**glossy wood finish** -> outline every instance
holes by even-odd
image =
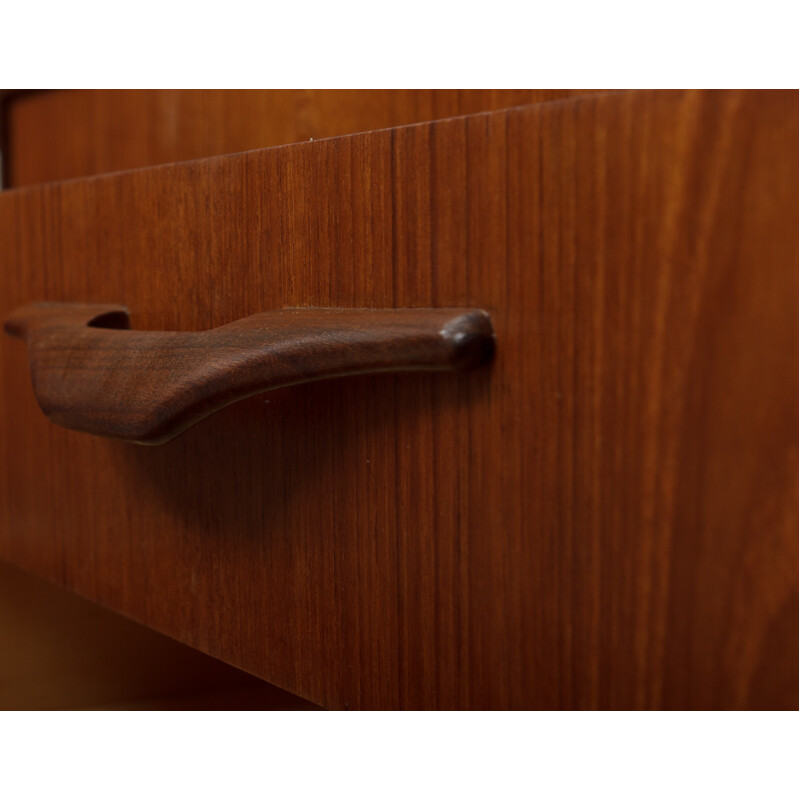
[[[163,444],[218,410],[255,394],[317,380],[375,373],[469,369],[487,363],[494,353],[494,336],[489,316],[481,310],[433,309],[292,309],[258,314],[203,332],[128,331],[128,310],[120,306],[72,303],[36,303],[17,310],[3,324],[7,333],[26,339],[32,383],[39,404],[47,417],[66,428],[146,444]]]
[[[4,113],[7,155],[4,166],[7,172],[5,186],[19,186],[224,154],[365,131],[595,93],[591,90],[98,90],[62,90],[11,95],[7,100]]]
[[[500,346],[488,370],[449,374],[364,377],[287,389],[229,407],[161,448],[139,448],[58,428],[42,418],[28,384],[24,348],[3,337],[0,401],[0,552],[3,557],[323,705],[338,708],[776,708],[797,706],[797,216],[797,93],[631,93],[569,101],[0,194],[0,314],[33,301],[126,302],[141,329],[201,330],[264,310],[303,305],[339,307],[482,307],[490,311]]]

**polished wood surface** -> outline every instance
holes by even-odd
[[[230,153],[426,121],[593,93],[597,90],[79,90],[18,93],[7,99],[4,116],[6,186],[19,186]]]
[[[500,346],[486,372],[366,377],[282,390],[229,407],[161,448],[143,448],[60,429],[42,417],[29,386],[25,349],[3,336],[0,402],[0,553],[3,557],[320,704],[341,708],[797,708],[797,333],[798,93],[630,93],[573,100],[0,194],[0,314],[35,301],[126,303],[140,328],[191,331],[281,307],[480,307],[490,311]]]
[[[120,306],[72,303],[37,303],[16,310],[3,324],[7,334],[26,339],[32,383],[38,403],[47,417],[66,428],[146,444],[163,444],[213,413],[233,403],[263,392],[323,379],[378,373],[471,369],[489,362],[495,347],[490,317],[482,310],[434,309],[290,309],[257,314],[204,332],[128,331],[128,310]]]

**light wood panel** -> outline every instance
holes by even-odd
[[[0,194],[0,313],[37,300],[126,303],[139,329],[198,330],[280,307],[482,307],[491,312],[499,346],[491,369],[470,374],[356,378],[285,390],[229,408],[163,447],[146,449],[59,429],[41,416],[31,392],[24,348],[4,337],[0,397],[0,555],[324,706],[340,708],[777,708],[797,706],[797,93],[632,93],[549,104],[80,181]]]

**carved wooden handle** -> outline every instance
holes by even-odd
[[[356,310],[346,309],[294,309],[260,313],[208,331],[192,332],[128,331],[128,311],[122,306],[43,303],[20,308],[5,322],[5,331],[27,341],[33,387],[42,410],[52,421],[71,429],[147,444],[165,443],[210,414],[238,400],[276,388],[326,378],[377,372],[460,369],[477,366],[491,359],[495,344],[489,315],[479,310],[439,309]]]

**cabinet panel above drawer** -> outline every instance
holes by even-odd
[[[592,90],[68,90],[16,93],[6,99],[4,130],[7,136],[4,166],[7,186],[22,186],[254,149],[347,134],[596,93]]]
[[[197,331],[281,307],[482,307],[491,313],[498,341],[494,363],[470,373],[358,377],[284,389],[231,406],[162,447],[146,448],[65,430],[48,422],[35,405],[24,346],[3,336],[0,399],[0,556],[315,702],[331,707],[628,708],[786,707],[797,703],[797,93],[632,93],[547,104],[0,193],[0,314],[37,301],[124,304],[138,329]]]

